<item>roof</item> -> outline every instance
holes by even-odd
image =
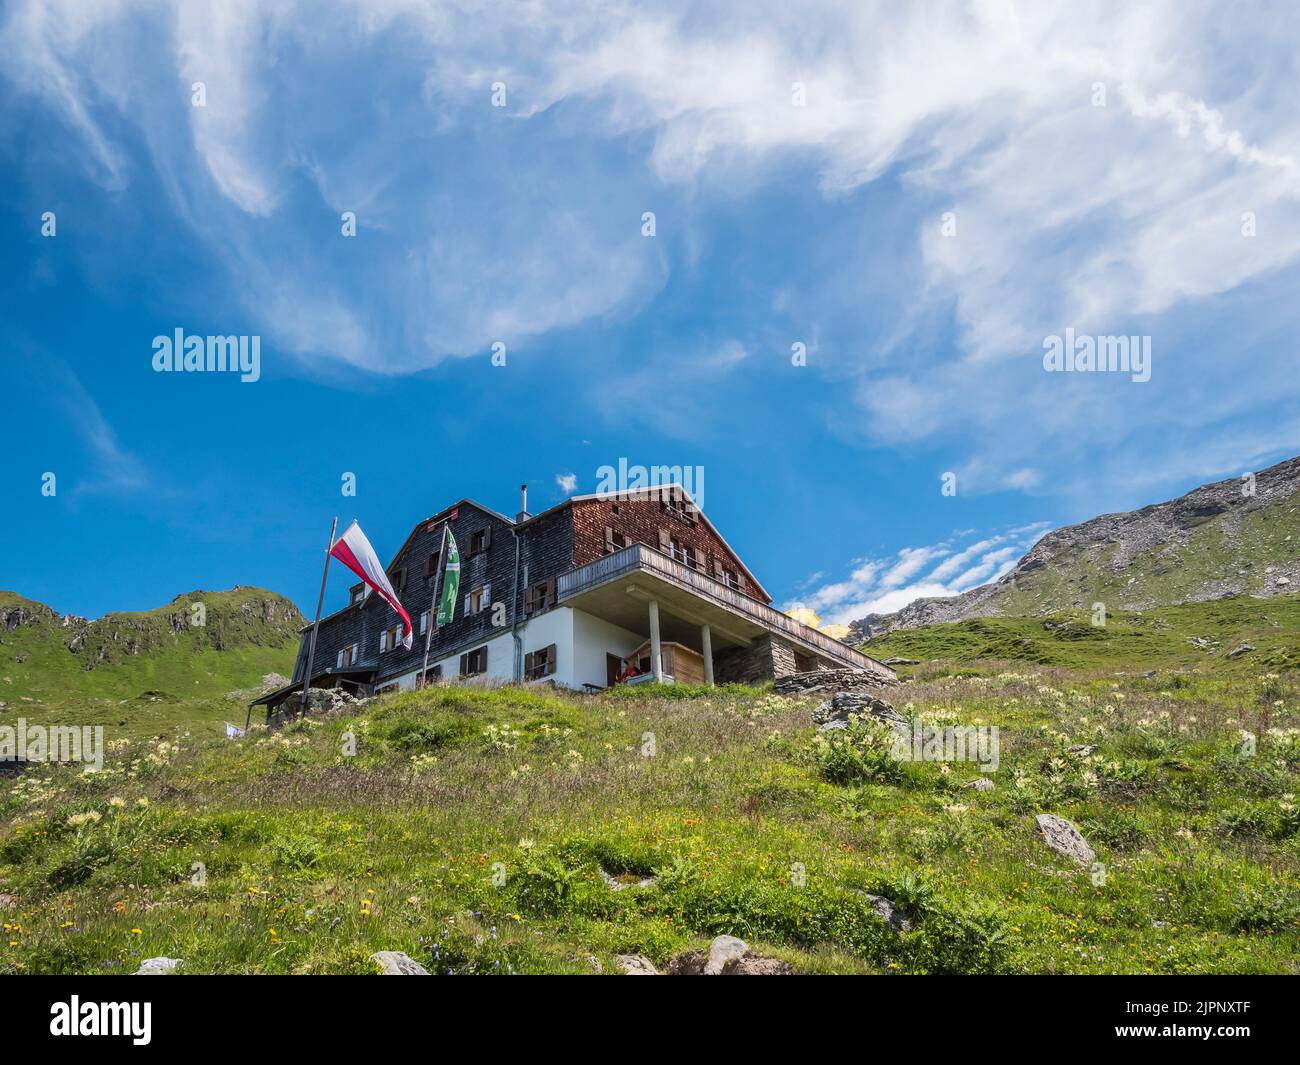
[[[695,507],[699,517],[736,560],[739,567],[761,594],[771,601],[772,597],[748,568],[741,557],[699,507],[688,489],[677,483],[668,483],[629,490],[575,495],[521,521],[516,521],[468,497],[463,498],[455,503],[416,523],[384,569],[389,571],[419,532],[445,519],[463,506],[471,506],[513,528],[522,528],[551,515],[574,503],[595,500],[612,500],[671,489],[678,491]],[[344,606],[321,618],[322,622],[336,617],[354,605],[350,600]],[[315,623],[308,623],[300,628],[300,634],[309,631]]]

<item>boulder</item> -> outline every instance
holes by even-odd
[[[1255,650],[1255,646],[1248,644],[1243,644],[1238,647],[1227,654],[1226,658],[1236,658]]]
[[[911,931],[912,925],[901,908],[885,897],[867,893],[866,897],[881,918],[892,932],[897,933]]]
[[[748,944],[734,936],[724,935],[715,938],[710,945],[707,958],[703,968],[702,975],[722,975],[729,965],[733,965],[748,954],[749,950]]]
[[[652,963],[642,955],[617,955],[615,959],[623,973],[627,975],[661,975]]]
[[[379,951],[370,957],[381,967],[381,975],[430,975],[424,967],[404,953],[397,951]]]
[[[967,788],[982,792],[994,790],[995,786],[994,781],[987,777],[980,777],[963,785]]]
[[[1051,814],[1038,814],[1037,823],[1048,845],[1060,853],[1073,859],[1081,865],[1090,865],[1095,859],[1095,853],[1072,822]]]
[[[184,960],[165,957],[156,957],[142,960],[134,975],[166,975],[174,973],[182,964]]]
[[[876,695],[866,691],[852,692],[837,692],[828,700],[819,705],[812,713],[812,721],[819,726],[819,731],[830,729],[843,729],[847,727],[851,716],[870,717],[889,724],[897,729],[910,729],[910,720],[895,710],[888,702]]]

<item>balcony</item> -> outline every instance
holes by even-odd
[[[676,639],[673,619],[693,627],[707,623],[723,642],[741,645],[764,633],[776,633],[801,650],[830,660],[839,667],[860,669],[894,680],[895,673],[855,649],[643,544],[634,544],[562,575],[557,580],[557,604],[579,607],[631,630],[640,632],[644,626],[644,600],[655,599],[670,616],[665,621],[665,639]]]

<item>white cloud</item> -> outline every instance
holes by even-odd
[[[1047,523],[1037,522],[960,545],[951,543],[903,548],[892,558],[856,561],[849,579],[824,585],[784,606],[783,610],[805,605],[818,613],[825,623],[847,624],[873,613],[893,613],[918,598],[951,596],[996,579],[1009,571],[1047,528]],[[955,534],[954,540],[967,539],[971,533]]]
[[[572,494],[576,491],[578,480],[576,474],[572,473],[556,474],[555,480],[557,487],[566,495]]]

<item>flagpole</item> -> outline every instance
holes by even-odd
[[[309,651],[304,678],[300,706],[300,713],[306,714],[308,691],[312,675],[317,638],[326,587],[329,563],[334,542],[338,519],[336,515],[333,520],[325,560],[314,623],[309,643]]]
[[[422,689],[427,683],[426,675],[428,667],[432,634],[436,625],[439,611],[439,599],[446,563],[446,548],[449,525],[444,521],[439,556],[440,563],[435,582],[434,595],[429,615],[429,620],[426,626],[426,637],[422,667],[417,688]]]

